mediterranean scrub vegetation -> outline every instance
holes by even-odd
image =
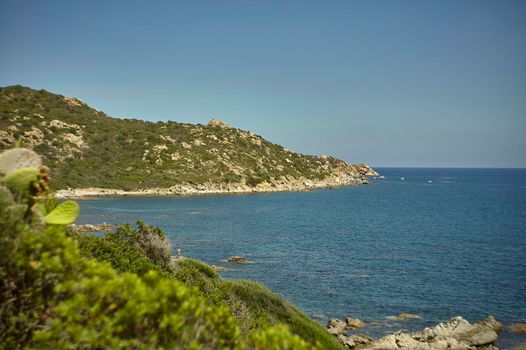
[[[22,148],[16,148],[0,153],[0,349],[36,348],[41,349],[321,349],[341,348],[337,342],[319,325],[311,320],[284,299],[261,286],[251,282],[222,280],[209,266],[191,259],[172,259],[169,240],[160,228],[153,227],[139,221],[136,226],[124,225],[102,236],[83,234],[71,231],[66,225],[75,220],[79,212],[79,206],[73,201],[57,202],[48,188],[48,169],[42,166],[40,157],[32,151]]]
[[[316,157],[294,153],[255,134],[231,127],[219,121],[211,120],[208,125],[171,122],[150,122],[134,119],[123,119],[113,118],[77,99],[20,86],[0,88],[0,150],[12,148],[16,141],[42,155],[51,169],[54,180],[52,185],[56,189],[96,187],[118,189],[129,191],[152,188],[168,188],[175,185],[242,184],[253,186],[266,182],[271,184],[280,181],[303,178],[313,180],[325,179],[338,171],[352,172],[356,170],[345,162],[331,157]]]

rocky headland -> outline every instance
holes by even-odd
[[[11,148],[18,145],[32,149],[43,156],[45,164],[52,169],[53,185],[60,197],[106,196],[125,195],[185,195],[288,191],[303,191],[320,188],[367,184],[369,176],[378,176],[376,172],[366,164],[350,164],[345,161],[327,155],[315,156],[293,152],[252,132],[233,127],[220,120],[212,119],[206,124],[192,124],[169,121],[151,122],[142,120],[114,118],[89,106],[81,100],[21,86],[0,87],[0,150]]]

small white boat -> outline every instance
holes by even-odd
[[[401,181],[405,181],[405,178],[403,177],[400,178]]]
[[[380,179],[385,179],[385,176],[381,175],[377,178]]]
[[[432,180],[428,180],[428,183],[432,183],[433,181]]]

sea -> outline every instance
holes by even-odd
[[[133,223],[139,219],[162,228],[171,239],[174,251],[180,246],[182,255],[229,268],[220,274],[227,279],[250,279],[261,283],[290,300],[308,315],[323,324],[332,318],[344,319],[347,315],[362,320],[368,324],[357,332],[377,337],[400,330],[418,330],[461,315],[472,323],[492,315],[506,326],[497,344],[504,349],[526,343],[526,335],[510,333],[510,325],[526,321],[526,169],[378,168],[378,172],[385,178],[371,179],[369,185],[303,192],[224,195],[207,195],[187,197],[115,197],[80,200],[81,214],[78,223]],[[420,319],[396,321],[389,319],[401,313],[418,314]],[[240,264],[227,263],[226,259],[233,255],[245,256],[250,263]]]

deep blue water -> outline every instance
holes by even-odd
[[[222,274],[227,278],[255,280],[284,295],[312,317],[325,323],[328,318],[352,316],[368,321],[379,321],[381,325],[363,330],[376,337],[400,329],[420,329],[460,314],[472,322],[491,314],[506,325],[526,320],[526,169],[379,169],[386,179],[372,181],[371,185],[297,193],[279,193],[221,196],[171,197],[128,197],[82,200],[80,223],[118,223],[133,222],[140,218],[151,224],[161,226],[170,236],[174,246],[182,247],[183,255],[232,268]],[[386,321],[385,317],[403,312],[420,314],[423,318],[400,323]],[[526,336],[512,335],[506,332],[501,337],[500,346],[526,342]],[[234,265],[221,261],[232,255],[244,255],[254,264]]]

